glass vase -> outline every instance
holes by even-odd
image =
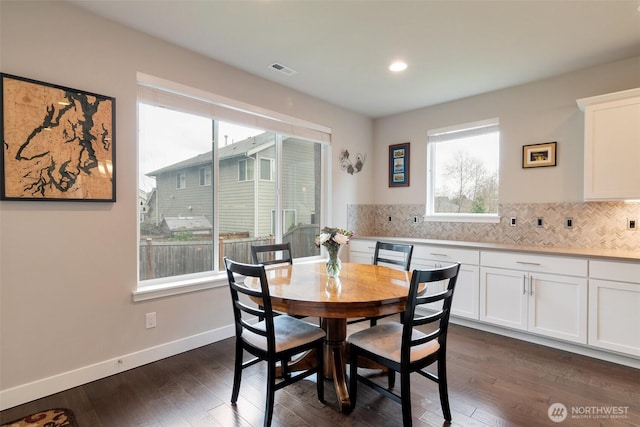
[[[327,247],[327,251],[329,255],[329,257],[326,262],[326,269],[328,277],[335,278],[339,277],[341,268],[341,261],[339,257],[340,246],[336,247]]]

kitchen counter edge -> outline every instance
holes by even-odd
[[[411,238],[379,237],[369,236],[356,236],[351,240],[365,240],[404,243],[409,243],[419,245],[441,246],[445,247],[484,250],[506,251],[539,254],[587,257],[595,259],[640,262],[640,251],[594,248],[561,247],[551,246],[508,244],[476,242],[442,240]]]

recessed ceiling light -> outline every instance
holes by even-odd
[[[405,62],[401,61],[395,61],[389,66],[389,70],[395,72],[403,71],[407,69],[407,65]]]

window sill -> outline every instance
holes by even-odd
[[[133,292],[133,301],[138,302],[198,291],[208,289],[216,288],[228,285],[226,273],[222,272],[214,275],[203,277],[186,279],[149,285],[139,288]]]
[[[226,272],[220,272],[209,275],[178,280],[167,281],[166,279],[156,279],[159,281],[150,281],[150,284],[140,287],[132,293],[133,302],[138,302],[204,290],[228,286],[228,280]],[[295,264],[300,264],[320,262],[324,261],[324,258],[320,256],[313,256],[304,258],[295,258]]]
[[[425,222],[450,222],[473,223],[499,223],[501,218],[497,215],[463,215],[465,214],[457,215],[454,214],[450,215],[442,214],[444,215],[425,215],[423,218]]]

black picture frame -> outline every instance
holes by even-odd
[[[556,150],[557,146],[557,142],[547,142],[549,143],[533,144],[523,146],[522,161],[522,168],[528,168],[547,167],[556,166],[557,162]]]
[[[0,102],[2,109],[0,124],[3,146],[0,155],[0,199],[18,201],[89,201],[116,202],[115,127],[115,98],[8,74],[0,73]]]
[[[410,142],[405,143],[389,145],[389,187],[408,187],[410,184]]]

